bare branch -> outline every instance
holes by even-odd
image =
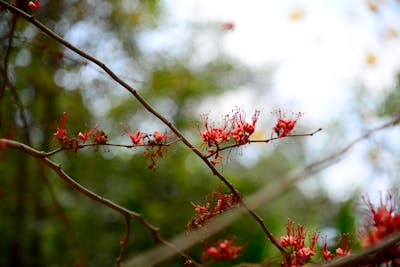
[[[125,233],[123,238],[120,242],[121,248],[118,256],[116,262],[116,266],[119,267],[120,267],[122,262],[125,251],[129,241],[131,225],[130,224],[130,217],[126,215],[124,218],[125,220]]]
[[[54,171],[57,175],[69,185],[77,191],[81,193],[89,198],[106,206],[116,211],[125,216],[125,218],[130,218],[138,220],[145,228],[149,230],[153,237],[156,242],[163,244],[173,250],[178,254],[186,258],[190,258],[188,256],[169,242],[161,238],[159,234],[159,228],[151,224],[144,218],[142,214],[134,212],[119,205],[91,191],[77,182],[64,171],[59,164],[57,164],[45,157],[46,152],[36,150],[31,147],[19,142],[7,139],[0,138],[0,149],[5,149],[10,148],[18,150],[31,156],[36,158],[43,163],[48,167]],[[192,260],[193,264],[197,266],[202,266],[196,262]]]
[[[19,112],[19,116],[21,120],[23,127],[25,131],[25,137],[28,145],[31,145],[30,131],[27,117],[25,109],[23,104],[18,94],[15,86],[10,80],[8,71],[9,61],[10,56],[13,46],[14,33],[16,28],[17,19],[18,17],[17,15],[13,15],[11,22],[11,26],[9,31],[4,35],[8,36],[8,41],[6,49],[3,60],[3,65],[1,69],[3,81],[0,85],[0,104],[4,96],[5,88],[8,86],[13,97],[16,105]],[[0,114],[0,126],[2,123],[1,112]]]

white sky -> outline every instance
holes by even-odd
[[[306,112],[306,120],[322,127],[345,110],[352,99],[352,90],[357,83],[363,82],[372,96],[377,92],[388,89],[395,84],[394,76],[400,69],[400,6],[393,1],[377,1],[378,12],[372,12],[365,0],[309,0],[305,1],[287,0],[276,1],[265,0],[165,0],[171,25],[182,25],[189,23],[233,22],[235,26],[232,31],[221,31],[224,51],[252,66],[261,67],[273,64],[277,66],[273,76],[272,86],[275,97],[281,101],[280,106],[289,106],[290,110]],[[368,176],[361,159],[361,153],[353,153],[342,162],[324,173],[323,183],[331,189],[330,193],[334,198],[343,199],[349,196],[349,187],[354,188],[366,181],[362,177]],[[224,97],[229,97],[230,107],[248,105],[244,103],[245,93],[237,95],[228,92]],[[302,16],[296,20],[289,18],[293,12],[303,12]],[[377,58],[373,64],[367,63],[368,54]],[[384,188],[387,181],[373,185],[380,189]],[[261,95],[257,103],[265,102],[271,104],[268,99],[263,99]],[[350,187],[348,181],[352,181]]]
[[[393,73],[400,69],[400,38],[386,38],[382,37],[391,29],[400,32],[400,10],[388,0],[377,13],[372,13],[364,0],[351,1],[345,0],[270,1],[266,0],[184,0],[186,1],[170,0],[165,1],[176,24],[188,22],[222,22],[232,21],[235,26],[234,30],[225,34],[223,46],[228,53],[253,66],[261,66],[271,64],[279,64],[272,81],[276,90],[284,100],[289,102],[296,101],[298,108],[305,111],[316,119],[324,119],[328,104],[332,108],[331,113],[337,112],[339,107],[347,101],[348,91],[359,80],[363,80],[370,89],[380,90],[390,87],[393,83]],[[290,14],[294,11],[303,11],[305,16],[297,20],[290,19]],[[368,53],[375,55],[377,59],[374,65],[365,64]]]

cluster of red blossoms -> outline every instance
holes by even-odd
[[[370,217],[366,220],[366,224],[364,226],[364,230],[361,234],[361,247],[368,247],[378,242],[386,237],[399,231],[400,231],[400,213],[398,207],[397,199],[394,198],[392,194],[389,193],[386,198],[386,204],[381,200],[379,207],[375,208],[370,199],[366,198],[364,199],[368,205]],[[396,263],[400,264],[400,245],[394,245],[390,249],[385,251],[382,255],[377,255],[383,262],[392,259],[390,260],[396,259]]]
[[[133,145],[140,145],[144,144],[149,145],[158,145],[165,144],[165,142],[172,136],[165,134],[167,133],[161,133],[157,130],[155,130],[153,134],[150,134],[138,131],[134,134],[129,131],[129,130],[125,129],[124,128],[123,133],[128,135],[132,141]]]
[[[199,130],[199,133],[202,138],[204,143],[211,147],[217,146],[223,142],[229,141],[231,136],[235,140],[236,144],[241,145],[248,143],[250,136],[254,133],[256,125],[260,112],[256,110],[252,118],[252,123],[245,122],[246,116],[243,110],[237,108],[235,112],[231,115],[229,114],[225,116],[224,123],[222,127],[214,127],[209,125],[208,119],[208,115],[203,115],[204,130],[202,131]]]
[[[165,133],[161,133],[157,130],[152,134],[142,132],[138,131],[134,134],[128,130],[124,128],[124,134],[127,134],[130,138],[134,146],[143,145],[147,147],[144,153],[145,157],[149,159],[150,163],[148,167],[150,169],[155,169],[156,165],[155,159],[164,157],[165,153],[166,145],[167,142],[172,136]]]
[[[319,236],[317,232],[311,234],[306,231],[303,226],[299,224],[295,227],[294,221],[289,220],[286,226],[287,235],[281,237],[280,242],[281,246],[285,249],[285,256],[281,263],[281,266],[286,267],[294,267],[303,266],[308,263],[312,262],[312,257],[316,255],[316,246]],[[347,235],[344,235],[340,243],[340,247],[336,249],[336,255],[340,257],[345,256],[350,254],[350,249],[349,251],[348,244],[349,240]],[[327,245],[325,241],[322,252],[322,256],[326,261],[330,261],[335,256],[327,249]],[[309,243],[310,244],[306,245],[306,239],[308,237]]]
[[[216,244],[203,243],[205,250],[202,255],[202,257],[204,261],[208,258],[210,258],[216,261],[232,260],[237,258],[240,254],[247,246],[246,244],[241,246],[237,245],[233,245],[234,241],[234,239],[222,239],[215,243]]]
[[[256,110],[251,118],[251,122],[247,122],[245,113],[242,109],[238,108],[230,114],[226,115],[221,126],[210,125],[208,116],[207,114],[203,115],[203,130],[198,129],[198,134],[202,137],[204,145],[207,145],[209,154],[214,156],[214,160],[210,162],[215,165],[219,162],[222,157],[220,154],[221,147],[224,142],[226,143],[233,139],[235,145],[240,146],[250,143],[250,137],[255,131],[256,125],[261,111]],[[276,134],[277,138],[282,138],[288,136],[294,128],[299,118],[302,114],[300,113],[296,114],[295,119],[285,118],[283,112],[279,110],[275,113],[279,116],[277,122],[272,130],[272,135]]]
[[[280,109],[276,111],[277,117],[278,115],[278,120],[276,124],[273,128],[273,132],[280,138],[286,137],[293,129],[297,122],[297,120],[303,115],[300,112],[296,114],[296,118],[294,119],[285,118],[283,113]]]
[[[77,136],[67,136],[67,130],[65,127],[69,114],[70,113],[64,112],[61,118],[60,126],[56,130],[54,134],[54,139],[59,142],[63,149],[71,149],[76,152],[79,149],[85,147],[85,142],[92,138],[93,143],[99,145],[107,145],[108,137],[103,131],[97,129],[97,125],[85,133],[79,132]],[[125,146],[127,147],[146,146],[146,149],[144,153],[145,157],[150,160],[149,168],[153,170],[156,166],[155,158],[164,157],[167,140],[171,138],[171,135],[157,131],[151,134],[138,131],[134,134],[126,129],[123,132],[129,136],[133,144],[132,146]]]
[[[282,266],[287,267],[302,266],[310,262],[311,262],[311,257],[315,256],[315,246],[317,242],[318,236],[316,232],[309,236],[310,242],[309,246],[306,246],[305,243],[307,233],[302,225],[295,226],[293,221],[289,220],[286,226],[287,234],[286,236],[282,236],[280,240],[281,246],[287,250],[284,261],[282,262]]]
[[[198,205],[192,203],[195,209],[195,213],[193,217],[186,226],[189,231],[195,229],[204,225],[212,218],[217,215],[222,213],[227,210],[234,207],[238,206],[238,201],[237,197],[233,194],[226,194],[222,193],[222,189],[220,186],[217,192],[212,192],[206,197],[209,201],[204,206]]]
[[[215,160],[210,162],[215,165],[222,157],[219,153],[220,145],[224,142],[228,142],[232,137],[237,145],[246,145],[249,141],[249,137],[254,133],[256,125],[260,112],[256,110],[252,118],[252,123],[246,122],[246,116],[243,110],[237,108],[235,112],[231,115],[231,114],[226,115],[224,119],[223,125],[219,127],[211,126],[208,121],[208,115],[203,115],[204,130],[198,129],[198,132],[204,141],[202,142],[208,146],[208,152],[211,154],[215,153]]]
[[[97,129],[98,126],[96,125],[86,133],[79,132],[77,138],[73,136],[68,136],[65,127],[69,113],[64,112],[61,118],[60,127],[59,126],[54,134],[55,141],[56,139],[64,149],[71,149],[76,152],[92,135],[93,137],[93,142],[97,144],[106,144],[108,138],[106,134],[102,131]]]

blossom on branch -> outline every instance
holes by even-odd
[[[297,113],[295,119],[285,118],[285,115],[280,109],[275,112],[277,114],[278,118],[276,125],[273,128],[273,133],[275,133],[279,139],[285,137],[290,134],[291,130],[292,131],[296,124],[298,119],[302,116],[302,113]]]
[[[219,186],[218,191],[212,192],[205,198],[210,201],[203,206],[191,203],[195,209],[195,213],[191,220],[187,223],[187,228],[189,231],[200,227],[206,224],[209,220],[215,216],[224,212],[229,209],[230,209],[239,205],[239,199],[235,195],[230,193],[226,194],[222,193],[222,188]]]
[[[85,134],[82,134],[80,131],[78,135],[79,139],[80,139],[84,142],[88,140],[89,138],[97,128],[98,127],[97,123],[90,131]]]
[[[69,113],[65,112],[64,112],[61,118],[60,129],[58,126],[55,134],[54,135],[55,139],[59,140],[59,141],[65,138],[67,133],[65,126]]]
[[[351,251],[349,245],[350,241],[350,237],[349,234],[343,234],[341,238],[340,245],[340,247],[336,249],[336,255],[340,257],[346,256],[351,254]]]
[[[211,127],[209,124],[208,119],[209,119],[207,114],[205,114],[201,117],[203,117],[203,122],[205,130],[202,131],[198,130],[199,133],[202,138],[204,143],[211,147],[215,145],[217,145],[225,141],[229,141],[229,138],[230,132],[227,128],[228,124],[227,125],[227,120],[228,116],[226,116],[224,121],[224,125],[220,127]]]
[[[232,260],[238,258],[240,254],[247,246],[247,244],[241,246],[235,245],[233,245],[234,241],[234,239],[222,239],[215,243],[216,244],[203,243],[205,250],[202,255],[203,260],[206,260],[207,258],[211,258],[216,261]]]
[[[93,139],[94,143],[99,144],[106,144],[108,140],[108,136],[102,131],[101,130],[97,130],[93,135]]]
[[[388,194],[384,202],[381,198],[380,205],[376,208],[371,202],[369,198],[365,197],[364,199],[367,204],[369,209],[369,213],[363,230],[361,233],[361,247],[368,247],[375,244],[379,242],[383,239],[390,235],[400,231],[400,212],[398,204],[398,199],[394,197],[392,193],[388,193]],[[384,260],[391,260],[400,258],[400,245],[396,244],[389,249],[383,252],[378,256]]]
[[[281,264],[284,267],[289,267],[302,266],[306,264],[311,262],[311,258],[315,255],[315,246],[317,242],[319,234],[315,232],[312,234],[308,234],[300,223],[296,228],[292,220],[289,220],[286,226],[287,235],[281,237],[280,241],[281,245],[287,252],[284,259]],[[306,246],[305,242],[307,235],[309,240],[309,244],[310,245]]]
[[[326,241],[325,240],[324,245],[322,253],[323,258],[327,261],[329,261],[333,259],[334,255],[333,253],[332,253],[328,250]]]
[[[220,151],[223,150],[222,145],[224,143],[228,144],[232,137],[235,142],[234,146],[241,146],[249,143],[249,138],[255,131],[256,124],[260,113],[257,109],[253,115],[251,123],[246,121],[246,116],[245,112],[241,109],[237,107],[236,111],[232,111],[232,113],[226,115],[222,125],[218,127],[210,125],[209,118],[207,114],[202,115],[204,129],[202,130],[198,126],[198,133],[203,140],[203,144],[207,145],[208,149],[209,155],[215,158],[209,162],[213,165],[219,163],[222,158]]]
[[[252,117],[252,122],[251,124],[245,121],[246,117],[246,115],[244,111],[238,108],[237,108],[236,112],[233,114],[232,123],[232,129],[230,133],[231,135],[235,140],[237,145],[243,145],[249,142],[249,137],[254,133],[256,125],[260,112],[256,110],[253,116]]]
[[[162,144],[168,137],[166,133],[161,134],[158,130],[155,130],[152,136],[154,137],[154,141],[158,144]]]

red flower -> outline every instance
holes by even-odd
[[[98,126],[96,124],[90,131],[85,134],[81,134],[83,133],[79,132],[78,136],[81,140],[85,142],[86,141],[88,140],[91,135],[92,135],[94,131]]]
[[[168,138],[167,137],[165,133],[163,134],[161,134],[157,129],[156,132],[155,130],[153,134],[154,140],[158,143],[162,143],[164,139]]]
[[[334,254],[330,252],[327,248],[327,244],[325,241],[323,250],[322,255],[325,260],[330,261],[334,256]]]
[[[137,130],[136,134],[132,134],[129,130],[125,129],[124,130],[124,134],[127,134],[129,136],[131,140],[134,145],[138,145],[142,143],[142,132],[138,131]]]
[[[66,112],[64,112],[61,118],[61,127],[59,128],[57,128],[56,133],[54,133],[55,138],[58,140],[62,141],[66,136],[67,132],[65,129],[65,125],[69,114]]]
[[[286,267],[301,266],[311,262],[311,257],[315,256],[315,246],[318,239],[318,235],[315,231],[312,235],[308,235],[309,239],[309,246],[305,246],[305,242],[307,234],[302,225],[295,226],[293,221],[289,220],[286,226],[287,236],[282,236],[280,240],[282,247],[287,249],[287,253],[283,262],[282,261],[282,266]]]
[[[361,244],[363,247],[367,247],[383,239],[389,235],[394,233],[400,231],[400,215],[399,211],[396,207],[396,200],[394,199],[392,194],[389,194],[386,199],[386,203],[381,202],[379,207],[375,208],[369,199],[365,199],[369,208],[369,219],[364,227],[364,231],[361,235]]]
[[[208,201],[205,206],[202,206],[191,203],[195,208],[195,213],[193,217],[187,225],[187,229],[190,230],[195,229],[204,225],[212,218],[217,215],[222,213],[227,210],[236,206],[239,204],[239,199],[233,194],[226,194],[222,193],[222,189],[223,188],[219,187],[218,191],[210,193],[207,197]]]
[[[225,239],[221,239],[215,244],[211,245],[207,243],[204,243],[205,251],[204,251],[202,256],[203,260],[207,259],[209,257],[216,261],[232,260],[237,258],[240,254],[247,246],[246,244],[242,246],[233,245],[234,241],[234,239],[229,240]]]
[[[350,240],[349,238],[349,234],[344,234],[341,239],[340,246],[340,247],[336,249],[336,255],[342,257],[342,256],[346,256],[351,254],[351,249],[350,251],[349,244]]]
[[[339,256],[346,256],[350,254],[350,250],[345,249],[341,248],[337,248],[336,250],[336,254]]]
[[[222,127],[210,127],[208,121],[208,115],[204,114],[206,115],[203,115],[203,121],[205,129],[204,131],[199,131],[199,133],[202,138],[204,143],[211,147],[215,145],[217,145],[225,141],[229,141],[229,136],[230,132],[227,129],[227,123],[226,118],[224,124]]]
[[[191,203],[195,208],[195,212],[198,213],[203,213],[208,212],[210,208],[210,204],[208,203],[206,203],[206,205],[204,207],[199,205],[197,205],[193,203]]]
[[[245,121],[245,113],[241,109],[237,109],[235,114],[233,115],[232,122],[232,128],[231,135],[235,140],[238,145],[242,145],[248,143],[249,139],[250,136],[254,133],[256,125],[260,112],[256,110],[252,118],[252,122],[251,124]]]
[[[33,1],[35,2],[31,1],[28,3],[28,7],[29,7],[35,10],[36,12],[40,7],[40,0],[37,0]]]
[[[273,128],[273,131],[276,135],[277,133],[278,138],[282,138],[288,135],[292,131],[296,124],[298,119],[299,119],[302,114],[303,113],[297,113],[296,117],[295,119],[283,118],[284,115],[280,109],[275,113],[278,115],[278,120],[276,124]]]

